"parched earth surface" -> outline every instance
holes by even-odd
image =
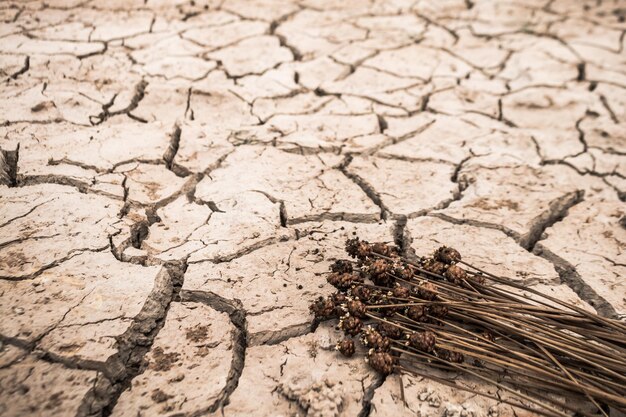
[[[412,415],[457,417],[525,415],[498,401],[473,396],[421,378],[393,375],[382,380],[359,358],[344,360],[332,350],[339,335],[330,323],[314,326],[307,305],[319,295],[332,292],[323,275],[331,261],[343,255],[343,241],[352,236],[397,243],[403,251],[426,255],[442,243],[456,247],[470,262],[609,317],[626,318],[626,100],[625,5],[623,1],[526,0],[522,1],[282,0],[169,1],[165,0],[26,0],[0,2],[0,301],[0,415],[5,416],[385,416]],[[497,397],[506,393],[483,387]],[[458,379],[477,387],[478,381]]]

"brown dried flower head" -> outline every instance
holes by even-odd
[[[411,279],[413,275],[413,272],[410,267],[402,263],[397,263],[397,261],[394,265],[393,271],[393,275],[397,277],[407,281]]]
[[[358,237],[354,237],[356,238],[346,240],[346,251],[349,255],[353,257],[364,261],[367,257],[371,256],[371,251],[370,244],[366,241],[361,241]]]
[[[344,293],[338,291],[334,293],[330,296],[335,305],[344,304],[348,301],[348,299]]]
[[[442,304],[434,304],[429,306],[429,314],[432,316],[439,318],[444,318],[448,315],[449,310],[447,306]]]
[[[390,339],[381,335],[379,332],[369,327],[364,333],[363,340],[365,345],[369,347],[378,351],[389,351],[391,343]]]
[[[384,243],[378,242],[370,244],[371,251],[385,256],[388,257],[393,257],[398,255],[398,251],[396,247]]]
[[[444,275],[449,281],[456,284],[460,284],[467,279],[467,274],[465,270],[456,265],[451,265],[447,270]]]
[[[464,361],[464,357],[461,353],[444,349],[440,349],[438,350],[437,351],[437,356],[444,360],[446,360],[453,363],[461,363]]]
[[[336,260],[332,265],[331,263],[330,270],[333,272],[341,274],[344,273],[350,273],[353,271],[353,267],[352,262],[351,262],[347,260]]]
[[[391,272],[392,268],[392,264],[388,261],[384,259],[376,259],[367,266],[367,270],[373,277],[377,277],[386,274],[387,272]]]
[[[332,297],[325,298],[320,296],[317,300],[312,303],[309,308],[316,318],[320,319],[324,319],[329,318],[334,316],[335,312],[335,304],[331,298]]]
[[[435,299],[437,292],[437,288],[432,282],[427,282],[417,287],[416,286],[414,291],[418,298],[425,300],[431,301]]]
[[[393,265],[390,261],[383,259],[370,259],[365,261],[365,266],[364,264],[363,270],[369,274],[369,278],[377,285],[387,287],[391,287],[396,279],[389,274],[393,272]]]
[[[406,314],[410,319],[415,321],[419,321],[423,318],[426,313],[426,309],[425,306],[421,305],[415,305],[408,307],[406,310]]]
[[[347,302],[347,308],[349,313],[353,316],[360,318],[364,318],[367,312],[365,304],[364,305],[361,301],[355,300],[351,300]]]
[[[408,288],[397,285],[393,290],[392,293],[394,297],[399,298],[409,298],[410,296],[410,291]]]
[[[350,357],[354,355],[355,351],[355,345],[353,341],[353,340],[346,338],[341,341],[336,345],[336,349],[343,355],[347,357]]]
[[[378,332],[382,335],[396,340],[401,338],[403,333],[402,329],[390,323],[386,322],[380,322],[377,326]]]
[[[434,333],[429,331],[424,332],[415,332],[409,336],[409,344],[416,349],[425,352],[430,353],[434,350],[436,342],[436,337]]]
[[[448,267],[448,265],[433,259],[428,259],[423,262],[422,267],[426,270],[434,274],[441,275],[443,275]]]
[[[468,278],[473,282],[483,285],[485,284],[485,277],[480,275],[472,275],[472,276]]]
[[[442,246],[436,250],[434,254],[434,258],[438,261],[451,265],[451,264],[455,264],[461,261],[461,256],[459,252],[455,249],[450,247]]]
[[[369,288],[361,285],[360,285],[353,287],[351,290],[351,295],[356,298],[364,302],[370,302],[372,298],[373,293],[372,289]]]
[[[361,331],[362,327],[362,323],[360,319],[353,316],[349,316],[344,318],[340,321],[339,326],[346,334],[353,336],[357,335]]]
[[[329,297],[333,302],[335,306],[335,312],[334,316],[339,317],[344,316],[347,312],[347,308],[346,304],[348,300],[345,294],[340,292],[336,292],[329,296]]]
[[[336,273],[332,272],[327,278],[327,282],[335,287],[340,290],[345,290],[349,288],[353,283],[360,282],[361,278],[357,274],[353,273]]]
[[[368,361],[371,367],[380,373],[384,375],[388,375],[393,372],[394,360],[393,356],[387,352],[378,352],[372,350],[368,355]]]

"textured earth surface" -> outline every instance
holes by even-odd
[[[331,324],[313,326],[308,304],[331,289],[323,276],[331,261],[342,256],[344,239],[353,235],[399,244],[403,251],[426,255],[441,244],[453,245],[471,262],[609,317],[626,318],[626,3],[615,0],[422,1],[418,0],[190,0],[24,0],[0,2],[0,412],[1,416],[394,416],[497,417],[525,415],[496,400],[476,397],[425,379],[394,375],[382,380],[359,358],[344,360],[332,350],[338,334]],[[490,388],[496,399],[506,394]]]

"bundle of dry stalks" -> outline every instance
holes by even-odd
[[[354,339],[368,347],[366,359],[372,368],[384,375],[399,372],[430,378],[440,383],[495,399],[503,403],[550,417],[576,414],[584,416],[603,415],[607,417],[613,412],[626,412],[626,324],[609,319],[479,269],[463,261],[454,248],[441,247],[432,256],[411,261],[401,256],[395,247],[379,243],[369,243],[356,238],[346,241],[346,251],[354,260],[339,260],[334,263],[327,279],[339,291],[326,298],[321,297],[310,306],[318,320],[338,319],[338,326],[347,336],[337,344],[337,349],[348,357],[356,352]],[[507,399],[497,398],[446,377],[448,371],[465,374],[473,379],[488,383],[510,394]]]

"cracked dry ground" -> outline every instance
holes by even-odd
[[[314,327],[307,305],[319,295],[332,292],[323,275],[331,261],[343,255],[343,241],[355,233],[368,240],[395,242],[407,253],[428,254],[441,243],[457,247],[470,262],[609,317],[626,316],[626,217],[626,106],[625,3],[621,1],[528,0],[506,1],[301,0],[144,1],[26,0],[0,2],[0,125],[0,315],[0,413],[4,416],[393,416],[397,415],[512,416],[524,414],[496,401],[476,397],[424,379],[393,375],[381,380],[359,359],[342,359],[332,349],[339,335],[328,322]]]

